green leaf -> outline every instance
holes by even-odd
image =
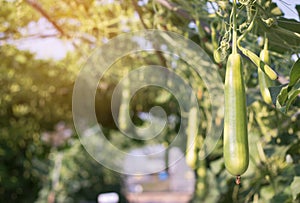
[[[286,105],[286,110],[288,110],[290,106],[295,100],[300,93],[300,87],[293,86],[296,88],[294,88],[290,91],[288,95],[288,99]],[[299,82],[297,86],[300,86],[300,84]]]
[[[270,90],[273,104],[274,103],[274,99],[277,98],[276,103],[276,107],[285,113],[287,112],[290,106],[295,100],[300,93],[300,59],[298,59],[294,64],[290,72],[290,81],[288,85],[281,86],[277,87],[271,87]]]
[[[279,18],[277,22],[278,22],[278,26],[287,30],[292,31],[298,33],[300,33],[300,22],[297,21],[293,19],[287,19],[282,17],[280,18]]]
[[[277,97],[281,91],[281,89],[285,86],[287,85],[283,85],[279,86],[269,87],[270,95],[271,93],[272,102],[275,106],[276,105]]]
[[[289,85],[288,90],[289,90],[295,85],[300,78],[300,59],[298,59],[294,64],[290,72],[290,81],[288,87]]]
[[[300,5],[296,5],[295,8],[297,10],[299,18],[300,16]]]
[[[284,87],[281,91],[277,97],[276,107],[280,109],[282,112],[286,113],[288,110],[290,106],[295,100],[300,93],[300,87],[297,87],[299,86],[300,86],[300,82],[297,86],[290,91],[288,93],[288,86]]]
[[[293,196],[293,198],[295,201],[300,192],[300,176],[295,176],[293,181],[291,185],[292,194]]]
[[[286,111],[284,107],[286,102],[287,102],[288,96],[288,89],[287,91],[288,86],[284,86],[286,87],[283,87],[277,97],[276,107],[280,109],[283,113],[284,112]]]
[[[287,51],[291,51],[293,49],[299,49],[300,45],[300,22],[297,21],[293,19],[288,19],[281,17],[272,24],[274,25],[269,26],[264,22],[260,19],[257,20],[257,25],[259,26],[258,33],[258,34],[262,36],[266,33],[269,40],[269,50],[272,51],[283,54]]]
[[[290,195],[284,193],[280,193],[275,195],[274,195],[272,199],[271,200],[272,203],[286,203],[291,201],[288,201],[288,200],[290,196]]]

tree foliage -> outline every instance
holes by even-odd
[[[121,177],[97,164],[81,147],[72,123],[72,94],[74,82],[82,64],[93,50],[110,39],[122,33],[146,29],[156,29],[178,33],[192,40],[203,48],[213,62],[219,66],[219,74],[224,78],[226,58],[230,50],[230,13],[232,6],[231,1],[161,0],[146,1],[138,0],[109,1],[91,0],[62,0],[58,1],[34,0],[1,0],[0,13],[0,163],[0,202],[54,202],[66,202],[93,201],[100,192],[121,191]],[[238,8],[239,37],[245,33],[240,45],[258,55],[263,46],[264,38],[269,38],[269,48],[272,68],[278,73],[279,77],[270,89],[273,105],[264,102],[260,94],[256,67],[249,57],[243,54],[243,60],[247,93],[249,141],[250,145],[250,166],[242,180],[242,186],[236,186],[233,179],[224,168],[221,141],[203,163],[198,162],[198,167],[205,167],[205,185],[208,189],[205,195],[195,192],[195,203],[200,199],[207,202],[299,202],[300,153],[299,94],[300,76],[299,71],[300,35],[300,22],[295,19],[287,19],[278,5],[270,0],[239,1]],[[95,109],[99,122],[104,126],[106,136],[115,144],[124,149],[134,148],[147,142],[122,140],[111,115],[110,102],[114,88],[125,73],[142,65],[161,65],[171,69],[174,64],[182,68],[173,70],[189,82],[192,87],[197,90],[201,121],[198,127],[198,137],[204,138],[211,116],[209,94],[202,80],[196,76],[187,63],[163,53],[141,53],[141,55],[132,54],[116,62],[100,83],[96,96]],[[141,89],[131,100],[130,107],[133,123],[139,126],[147,125],[147,121],[143,120],[139,115],[157,105],[162,106],[173,119],[158,141],[167,145],[173,139],[180,125],[180,112],[176,98],[166,91],[155,87]],[[20,50],[19,43],[28,40],[34,45],[34,39],[56,38],[71,44],[74,50],[61,60],[38,59],[30,52]],[[62,122],[73,132],[72,136],[60,141],[57,146],[42,135],[55,136],[59,131],[54,127]],[[50,31],[43,27],[32,32],[32,26],[46,21]],[[252,21],[254,26],[247,31]],[[299,4],[296,8],[299,16]]]

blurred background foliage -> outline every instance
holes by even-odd
[[[110,39],[122,33],[146,29],[157,29],[179,33],[200,45],[218,66],[220,75],[224,76],[225,62],[215,62],[213,58],[213,51],[226,33],[227,22],[232,4],[227,1],[172,0],[124,0],[120,1],[92,0],[61,0],[57,1],[39,0],[0,0],[0,15],[0,176],[0,202],[95,202],[98,193],[114,191],[121,195],[121,201],[125,202],[122,193],[122,176],[104,168],[88,155],[80,144],[72,123],[72,93],[74,82],[81,66],[93,50]],[[251,158],[249,169],[243,177],[241,186],[235,185],[234,180],[225,170],[222,155],[222,142],[218,143],[216,148],[207,158],[203,166],[206,172],[200,181],[205,183],[207,193],[195,192],[194,202],[295,202],[300,201],[300,100],[298,95],[293,100],[292,104],[285,112],[262,101],[259,91],[256,67],[244,56],[245,75],[248,95],[248,122]],[[197,92],[201,117],[198,134],[204,138],[210,116],[210,104],[209,95],[203,83],[185,62],[160,53],[145,53],[125,57],[115,64],[99,84],[96,96],[95,108],[99,121],[105,129],[105,133],[112,142],[124,149],[133,148],[145,143],[122,139],[118,139],[120,135],[111,115],[110,102],[114,88],[124,73],[142,65],[162,65],[170,69],[176,64],[181,69],[174,69],[177,74],[186,79]],[[261,38],[265,31],[270,40],[271,65],[279,74],[279,79],[274,86],[278,88],[289,82],[291,69],[300,52],[300,38],[293,36],[290,32],[299,33],[300,23],[295,19],[285,19],[281,7],[289,7],[288,1],[280,1],[280,7],[269,0],[257,0],[253,5],[261,9],[255,27],[243,42],[243,46],[258,54],[262,47]],[[131,100],[132,119],[135,124],[143,126],[146,122],[139,115],[157,105],[162,106],[172,119],[159,142],[169,145],[180,125],[180,113],[176,99],[166,91],[155,87],[141,89]],[[41,57],[20,47],[25,41],[33,47],[41,40],[55,39],[68,44],[73,49],[60,59]],[[271,18],[278,22],[269,26],[261,19]],[[238,14],[240,23],[244,22],[247,16],[244,11]],[[53,46],[45,47],[40,52],[57,48]],[[299,4],[294,11],[299,16]],[[299,79],[299,71],[293,74]],[[299,88],[300,80],[293,88]],[[216,35],[211,31],[215,29]]]

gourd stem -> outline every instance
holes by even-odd
[[[232,16],[233,18],[232,25],[233,23],[233,30],[232,45],[232,53],[235,54],[237,53],[237,26],[236,11],[236,0],[233,0]]]
[[[254,26],[256,17],[258,13],[258,10],[256,9],[255,13],[251,21],[251,22],[248,27],[244,32],[238,39],[237,41],[237,45],[240,49],[241,45],[240,44],[241,42],[252,29]]]
[[[264,33],[264,50],[268,50],[268,40],[267,35],[268,34]]]

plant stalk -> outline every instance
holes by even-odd
[[[233,18],[232,25],[233,23],[233,28],[232,43],[232,52],[233,54],[237,54],[237,26],[236,11],[236,0],[233,0],[233,6],[232,10]]]

